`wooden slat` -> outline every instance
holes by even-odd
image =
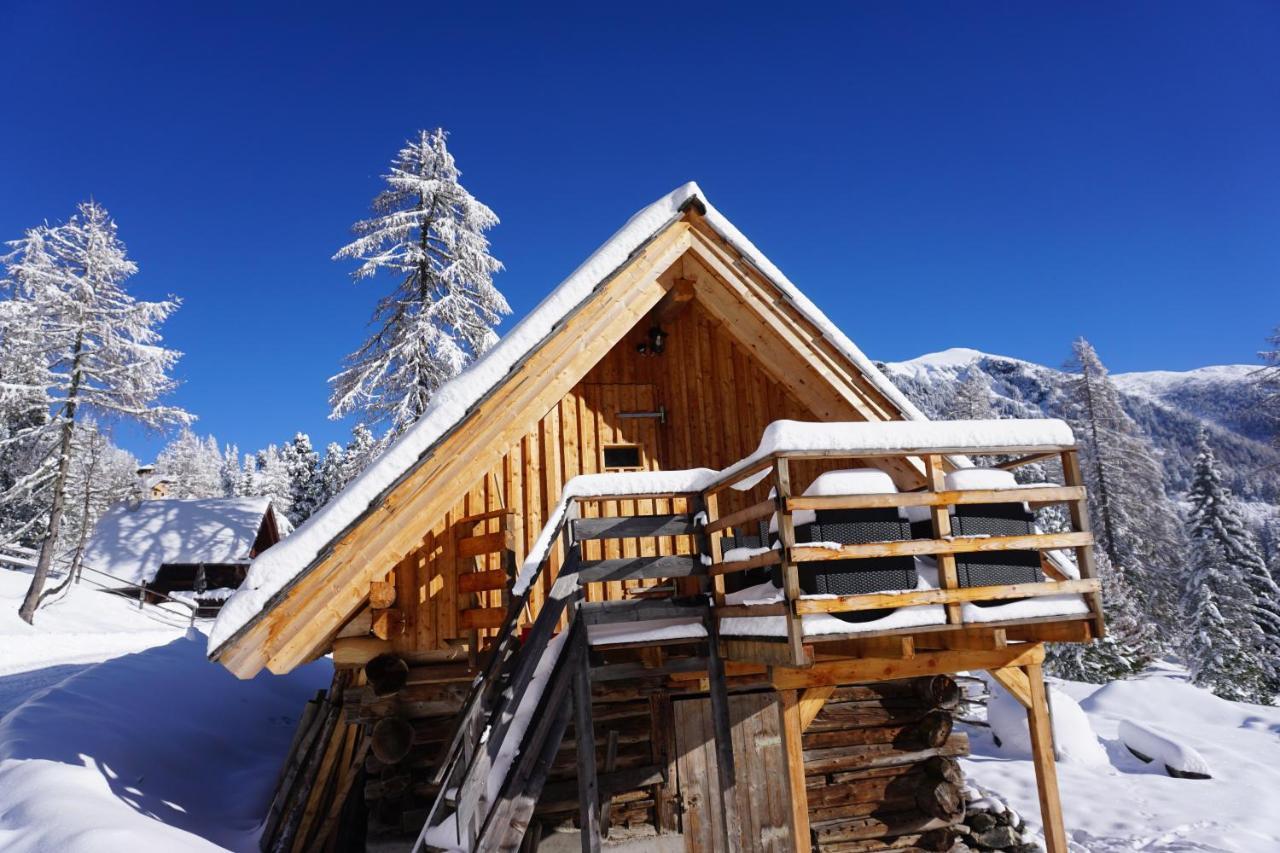
[[[795,547],[794,562],[801,563],[827,560],[988,552],[1015,550],[1046,550],[1074,548],[1093,543],[1092,534],[1081,532],[1034,534],[1015,536],[957,537],[947,540],[927,539],[844,545],[839,548],[809,547],[801,543]],[[712,566],[712,572],[719,568]]]
[[[460,594],[465,594],[504,589],[507,585],[508,579],[506,572],[500,569],[493,569],[485,571],[477,571],[460,574],[457,578],[457,589]]]
[[[791,511],[808,510],[859,509],[906,507],[927,507],[957,505],[1003,503],[1026,503],[1044,505],[1063,503],[1082,499],[1085,493],[1083,487],[1073,486],[1037,487],[996,489],[952,490],[924,492],[822,496],[791,496],[785,503]]]
[[[1055,582],[1028,583],[993,586],[919,590],[899,593],[875,593],[817,599],[803,599],[796,603],[797,612],[804,614],[858,611],[932,604],[956,604],[974,601],[1019,599],[1062,594],[1086,594],[1098,591],[1098,583],[1096,579]]]
[[[1010,646],[1002,650],[974,651],[942,651],[918,653],[915,657],[907,659],[852,659],[833,662],[819,661],[806,669],[774,668],[772,680],[776,689],[794,689],[825,685],[855,684],[860,682],[881,681],[937,674],[947,674],[978,669],[992,669],[1042,662],[1044,655],[1043,645],[1035,644]]]
[[[594,561],[584,561],[577,572],[582,583],[592,583],[630,579],[655,579],[685,577],[703,573],[701,563],[695,555],[641,557]]]
[[[777,510],[777,501],[769,499],[717,519],[706,525],[705,532],[709,534],[723,530],[773,515]]]
[[[712,576],[718,576],[781,563],[781,552],[774,548],[766,552],[744,560],[731,561],[714,564],[708,568],[708,574]]]
[[[633,515],[629,516],[578,519],[572,526],[574,541],[645,537],[692,535],[696,529],[689,515]],[[653,497],[645,495],[635,495],[636,498]]]
[[[580,609],[580,617],[584,624],[593,625],[643,621],[655,619],[688,618],[704,616],[708,611],[707,603],[679,603],[669,600],[637,600],[594,602],[584,603]]]
[[[502,625],[507,613],[506,609],[499,607],[481,608],[464,609],[459,612],[459,627],[463,629],[489,629],[496,628]]]
[[[456,555],[461,558],[467,558],[490,554],[500,553],[506,549],[507,545],[506,534],[502,530],[498,532],[459,538],[456,545]]]

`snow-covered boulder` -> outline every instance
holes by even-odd
[[[1108,764],[1106,752],[1093,730],[1085,713],[1074,699],[1055,687],[1049,686],[1049,694],[1055,747],[1060,761],[1092,766]],[[1013,757],[1027,757],[1032,752],[1026,709],[1003,687],[994,684],[988,704],[988,722],[1001,750]]]
[[[1213,778],[1207,761],[1194,748],[1152,728],[1124,719],[1119,722],[1118,734],[1122,743],[1138,758],[1149,763],[1153,761],[1163,764],[1168,775],[1176,778],[1199,779]]]

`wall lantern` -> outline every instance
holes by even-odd
[[[637,344],[636,349],[637,353],[643,355],[661,355],[664,351],[668,333],[657,324],[649,329],[647,341]]]

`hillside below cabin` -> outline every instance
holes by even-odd
[[[288,671],[326,654],[336,665],[333,686],[306,708],[262,837],[264,850],[345,849],[354,837],[384,850],[533,850],[555,828],[577,827],[583,851],[599,850],[606,839],[668,837],[688,851],[948,850],[964,813],[955,673],[986,670],[1027,709],[1047,848],[1066,852],[1041,667],[1047,642],[1091,642],[1103,634],[1101,599],[1074,436],[1055,420],[930,421],[691,183],[640,211],[486,354],[433,397],[425,414],[344,490],[280,544],[257,556],[211,632],[210,657],[241,678]]]

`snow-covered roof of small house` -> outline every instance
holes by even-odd
[[[265,517],[271,510],[270,498],[262,497],[188,499],[160,499],[118,504],[107,511],[96,524],[85,549],[83,561],[86,566],[133,583],[151,582],[164,564],[247,564]]]
[[[823,338],[859,369],[864,378],[906,418],[925,419],[911,401],[889,381],[862,351],[708,200],[696,183],[689,182],[639,211],[493,347],[465,371],[435,392],[421,418],[357,477],[286,540],[255,560],[241,589],[224,606],[210,634],[209,648],[212,656],[323,556],[324,551],[362,518],[482,401],[561,325],[604,282],[649,241],[695,206],[708,226],[773,284],[784,300],[816,327]]]

